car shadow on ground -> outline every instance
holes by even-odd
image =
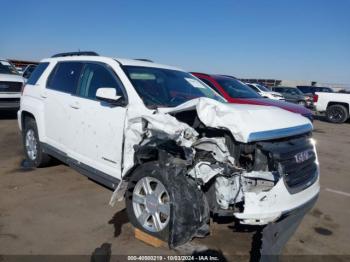
[[[121,233],[122,231],[122,226],[127,223],[129,223],[129,221],[126,210],[125,208],[116,213],[113,217],[108,223],[113,225],[114,227],[114,237],[118,237]]]
[[[0,120],[8,120],[17,119],[17,110],[0,110]]]

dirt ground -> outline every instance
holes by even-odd
[[[111,195],[111,191],[86,178],[65,165],[58,165],[51,167],[32,170],[21,169],[21,162],[23,158],[21,138],[14,113],[3,113],[0,117],[0,254],[5,255],[33,254],[58,255],[64,254],[69,255],[75,254],[88,255],[107,251],[114,255],[125,255],[186,254],[207,249],[218,250],[229,260],[238,255],[242,255],[244,260],[248,259],[252,241],[252,232],[238,232],[229,224],[213,224],[211,236],[204,239],[196,239],[181,249],[176,251],[165,248],[154,248],[135,239],[124,208],[124,204],[119,204],[113,209],[108,204]],[[338,125],[316,120],[314,134],[317,144],[321,169],[321,192],[318,202],[311,212],[307,214],[299,228],[284,249],[284,254],[295,255],[350,255],[349,245],[350,241],[350,210],[349,206],[350,196],[350,123]],[[336,258],[343,261],[343,256]]]

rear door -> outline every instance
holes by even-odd
[[[65,62],[58,62],[48,78],[46,89],[41,93],[44,103],[44,120],[46,139],[48,144],[64,152],[67,152],[70,145],[70,138],[74,131],[71,125],[71,117],[70,113],[73,106],[73,98],[72,94],[75,94],[83,66],[83,63],[77,62],[63,61]]]
[[[126,94],[121,82],[114,71],[107,64],[96,62],[86,62],[85,61],[76,95],[73,98],[72,102],[75,106],[71,111],[71,125],[74,130],[70,139],[70,155],[75,159],[88,166],[98,170],[113,177],[120,178],[121,170],[121,160],[123,145],[123,139],[124,125],[126,113],[126,106],[117,106],[102,102],[96,99],[96,92],[98,88],[111,88],[116,90],[118,96],[123,96],[126,101]]]

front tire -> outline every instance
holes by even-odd
[[[169,229],[171,210],[171,204],[172,200],[169,191],[168,183],[161,174],[159,167],[155,162],[150,162],[142,165],[134,171],[129,181],[128,188],[126,192],[126,207],[128,216],[130,221],[133,226],[147,233],[167,242],[169,238]]]
[[[24,128],[22,134],[24,148],[24,152],[26,157],[26,161],[28,162],[30,166],[39,167],[43,167],[48,165],[51,159],[50,156],[44,153],[41,146],[38,134],[37,126],[35,120],[32,118],[26,118],[24,125]]]
[[[346,107],[342,105],[336,104],[328,107],[326,113],[327,120],[332,123],[344,123],[349,117],[349,113]]]
[[[126,207],[128,216],[132,225],[137,228],[168,243],[171,248],[184,244],[191,240],[194,236],[201,237],[209,233],[209,207],[205,196],[194,180],[187,177],[186,173],[187,171],[186,166],[171,158],[166,160],[164,164],[157,161],[148,162],[142,164],[135,169],[131,175],[126,193]],[[161,226],[157,228],[152,215],[160,212]],[[141,194],[144,200],[138,198]],[[141,218],[143,212],[147,213]],[[147,186],[142,186],[146,182]]]

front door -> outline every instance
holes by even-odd
[[[102,63],[94,62],[85,62],[83,68],[76,96],[73,98],[73,102],[76,106],[72,110],[71,116],[72,118],[71,122],[75,131],[72,135],[70,155],[75,159],[82,163],[114,177],[120,179],[121,175],[124,125],[126,113],[126,106],[116,106],[100,101],[96,99],[96,92],[98,88],[112,88],[116,89],[118,95],[123,96],[126,100],[126,96],[121,82],[113,71],[109,66]]]

